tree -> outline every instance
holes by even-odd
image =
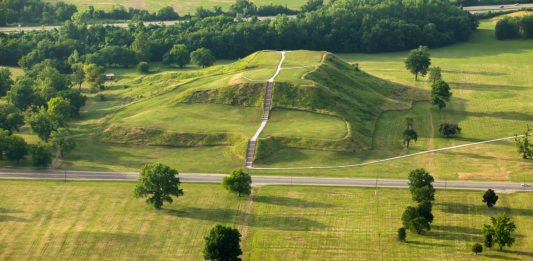
[[[447,103],[452,95],[450,91],[450,89],[449,85],[445,82],[441,80],[439,80],[432,84],[432,89],[430,95],[430,99],[433,105],[437,105],[439,108],[439,110],[442,110],[445,106],[446,108],[446,101]]]
[[[81,107],[85,105],[87,98],[86,96],[82,95],[80,91],[78,90],[72,89],[68,89],[70,90],[65,90],[58,93],[58,96],[66,99],[70,101],[71,112],[71,116],[75,116],[79,115]]]
[[[189,63],[190,63],[190,52],[185,44],[177,44],[172,47],[172,48],[168,53],[164,55],[163,59],[163,63],[167,64],[178,64],[180,68]]]
[[[41,167],[46,167],[50,164],[52,163],[52,154],[50,146],[48,144],[38,143],[38,144],[31,146],[32,161],[34,166]]]
[[[441,123],[439,129],[439,133],[447,137],[448,137],[460,134],[461,130],[461,128],[455,123]]]
[[[67,128],[59,128],[58,129],[52,132],[50,136],[50,141],[54,149],[56,149],[57,153],[58,153],[60,158],[63,158],[65,153],[70,151],[74,149],[76,146],[76,144],[74,140],[71,136]]]
[[[406,242],[406,236],[407,238],[406,229],[403,227],[402,227],[398,229],[397,235],[397,239],[402,242]]]
[[[251,176],[247,173],[246,173],[241,169],[237,169],[239,170],[234,170],[230,175],[223,178],[222,182],[222,186],[226,189],[232,192],[237,193],[240,197],[242,193],[243,194],[249,195],[251,192],[251,181],[252,183]]]
[[[151,43],[147,35],[144,31],[140,31],[135,34],[135,38],[131,45],[131,49],[136,53],[139,60],[140,61],[149,61],[151,56]]]
[[[161,209],[164,202],[172,203],[173,201],[172,196],[179,197],[177,196],[183,195],[183,190],[179,188],[180,180],[177,176],[178,172],[174,169],[160,163],[151,163],[142,167],[140,174],[139,180],[136,186],[134,193],[137,198],[142,197],[147,198],[146,203],[150,204],[156,209]]]
[[[491,216],[491,225],[485,224],[481,232],[486,236],[491,234],[493,242],[499,245],[500,252],[505,246],[511,247],[515,240],[512,236],[512,232],[516,229],[516,225],[514,223],[505,213],[500,213],[496,218]]]
[[[515,135],[515,140],[518,150],[518,151],[522,156],[523,159],[533,158],[533,143],[529,143],[529,138],[532,134],[532,129],[527,124],[527,128],[524,134],[520,137],[517,135]]]
[[[434,199],[435,190],[432,184],[434,182],[434,178],[424,169],[416,169],[411,171],[408,178],[409,182],[410,191],[414,200],[420,203],[426,201],[433,201]]]
[[[441,68],[439,67],[431,67],[429,71],[429,82],[430,80],[433,84],[434,83],[439,80],[442,80]]]
[[[323,0],[308,0],[306,3],[301,6],[302,13],[303,12],[309,12],[317,10],[323,6]]]
[[[104,75],[104,68],[95,64],[85,64],[83,67],[83,72],[85,76],[85,81],[93,88],[97,88],[104,83],[105,80]]]
[[[137,71],[141,73],[145,74],[149,73],[150,69],[150,67],[148,63],[146,62],[140,62],[137,66]]]
[[[57,122],[56,118],[42,108],[38,112],[30,114],[28,121],[33,132],[37,134],[40,139],[48,143],[50,136],[53,131],[57,130],[60,124]]]
[[[34,99],[34,92],[32,87],[33,85],[33,80],[28,77],[18,77],[15,82],[12,88],[7,92],[7,98],[8,102],[12,104],[18,108],[23,111],[31,105]]]
[[[175,20],[179,19],[179,16],[172,7],[168,6],[161,8],[157,13],[157,15],[158,19],[163,20]]]
[[[411,50],[405,62],[405,66],[411,73],[415,75],[415,80],[418,80],[418,74],[425,76],[431,63],[431,61],[427,46],[419,46],[419,48]]]
[[[493,207],[496,203],[498,199],[498,197],[493,189],[489,189],[484,193],[483,198],[483,200],[482,201],[486,203],[489,208]]]
[[[257,8],[255,4],[247,0],[237,0],[234,4],[230,6],[229,12],[236,15],[241,15],[245,17],[253,15],[257,12]]]
[[[51,98],[48,102],[48,109],[47,111],[51,116],[56,118],[59,123],[64,124],[64,122],[71,118],[72,108],[70,101],[70,100],[66,99],[62,97],[53,97],[55,98]]]
[[[419,216],[424,217],[430,224],[434,220],[434,216],[432,213],[432,205],[431,201],[425,201],[420,203],[419,203],[418,207],[417,207],[419,215]]]
[[[14,82],[13,81],[11,78],[11,73],[8,68],[0,68],[0,97],[1,97],[5,96],[12,86]]]
[[[492,234],[488,233],[484,233],[484,246],[488,248],[492,248],[492,247],[494,243],[493,237]]]
[[[500,40],[509,39],[519,38],[520,34],[520,30],[517,19],[513,17],[508,17],[506,16],[501,19],[496,23],[495,30],[495,35],[496,39]]]
[[[28,152],[28,146],[24,139],[22,137],[14,135],[11,135],[6,138],[5,142],[5,146],[4,150],[6,155],[6,158],[11,161],[17,162],[17,163],[21,160],[25,158],[25,157]]]
[[[210,230],[209,234],[205,238],[205,244],[203,252],[204,258],[205,260],[226,261],[239,261],[242,259],[239,257],[242,253],[240,246],[240,239],[241,235],[237,229],[235,228],[220,225],[216,225]]]
[[[14,130],[18,131],[20,126],[24,125],[24,117],[19,109],[13,105],[9,104],[0,104],[0,126],[1,128],[7,130],[11,134]]]
[[[81,63],[76,63],[71,66],[72,73],[71,75],[71,79],[73,83],[78,85],[78,88],[80,91],[85,77],[83,67],[84,69],[84,65]]]
[[[408,229],[419,234],[423,233],[423,231],[428,230],[430,230],[430,225],[428,221],[424,217],[420,216],[419,211],[417,208],[409,206],[406,209],[402,215],[402,221],[404,228]]]
[[[476,254],[477,256],[477,254],[482,252],[483,250],[483,246],[481,244],[477,243],[473,244],[472,248],[472,252]]]
[[[202,47],[194,51],[190,54],[191,61],[195,64],[204,68],[213,65],[216,60],[210,50]]]
[[[406,148],[409,148],[410,143],[413,139],[416,142],[418,138],[418,136],[417,132],[413,129],[413,125],[414,121],[413,118],[409,117],[408,117],[405,119],[406,123],[406,128],[403,133],[403,142],[406,146]]]

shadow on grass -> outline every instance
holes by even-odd
[[[506,249],[505,249],[500,252],[502,252],[510,254],[514,254],[522,256],[525,256],[533,258],[533,252],[519,251],[512,250]]]
[[[440,151],[437,153],[453,156],[459,156],[466,159],[467,158],[481,159],[494,160],[496,159],[496,157],[488,156],[484,156],[474,153],[459,152],[450,150],[446,151]]]
[[[440,247],[444,247],[448,248],[451,246],[446,244],[435,243],[419,241],[414,241],[408,240],[407,243],[417,245],[423,246]]]
[[[505,260],[522,260],[519,258],[511,257],[495,254],[483,254],[479,256],[482,256],[487,257],[491,259],[492,260],[498,259]]]
[[[333,207],[334,205],[326,203],[318,202],[308,201],[301,199],[292,198],[275,196],[254,196],[254,201],[256,202],[275,205],[285,206],[289,207],[312,208],[324,208]]]
[[[15,210],[14,209],[0,208],[0,222],[7,222],[11,221],[16,222],[26,222],[30,221],[28,219],[14,216],[8,215],[6,214],[12,214],[23,213],[23,211]]]
[[[496,206],[490,209],[485,205],[481,202],[481,198],[482,194],[480,194],[480,204],[476,205],[460,203],[453,203],[449,202],[441,203],[435,203],[436,207],[437,205],[441,211],[448,213],[458,214],[481,213],[493,215],[503,212],[509,213],[513,213],[513,215],[522,216],[533,216],[533,209],[524,209],[504,207],[498,206],[496,203]]]
[[[491,72],[473,71],[466,71],[448,70],[443,70],[443,72],[450,73],[466,74],[475,75],[494,76],[500,76],[507,75],[506,73],[496,72]]]
[[[451,82],[450,85],[451,83],[454,87],[452,88],[463,90],[484,91],[505,91],[514,90],[518,91],[522,90],[526,90],[529,88],[520,86],[505,85],[501,85],[481,84],[470,83],[458,82]]]
[[[427,232],[426,236],[429,237],[441,240],[446,240],[476,242],[482,242],[481,230],[472,228],[457,226],[433,226],[431,231]]]
[[[304,231],[327,228],[327,226],[319,222],[303,217],[278,216],[272,215],[262,215],[248,214],[249,218],[248,226],[295,231]],[[217,208],[209,209],[190,207],[189,207],[178,210],[170,209],[164,209],[165,212],[176,217],[187,218],[211,221],[212,222],[231,223],[237,216],[246,214],[237,210],[231,209],[225,209]]]

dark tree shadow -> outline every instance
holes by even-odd
[[[23,211],[15,210],[14,209],[0,208],[0,222],[10,222],[8,221],[16,222],[26,222],[30,221],[28,219],[14,216],[7,214],[12,214],[23,213]]]
[[[246,214],[249,216],[249,222],[247,225],[254,227],[261,227],[284,230],[297,231],[306,231],[318,229],[323,229],[329,227],[321,223],[307,218],[301,217],[265,215]],[[188,207],[179,210],[167,209],[162,210],[169,214],[177,217],[204,220],[215,222],[229,223],[238,215],[245,214],[237,210],[216,208],[211,209]]]
[[[527,87],[518,86],[506,85],[502,85],[480,84],[472,83],[458,82],[453,82],[449,83],[452,84],[454,89],[466,90],[481,91],[498,91],[511,90],[520,91],[527,90]]]
[[[506,73],[496,72],[491,72],[473,71],[466,71],[448,70],[443,70],[443,72],[450,73],[468,74],[474,75],[478,75],[495,76],[500,76],[507,75]]]
[[[501,252],[513,254],[524,256],[531,257],[533,258],[533,252],[518,251],[507,249],[503,249]]]
[[[525,209],[513,208],[498,206],[498,204],[494,207],[489,209],[482,201],[482,193],[480,195],[479,205],[466,204],[462,203],[449,202],[439,203],[435,203],[435,206],[438,206],[440,210],[447,213],[460,214],[465,214],[474,212],[475,213],[489,213],[496,214],[502,212],[510,213],[514,213],[514,215],[527,216],[533,216],[533,209]]]
[[[417,245],[425,246],[440,247],[445,247],[447,248],[451,246],[446,244],[435,243],[419,241],[414,241],[408,240],[407,243]]]
[[[271,196],[254,196],[253,198],[255,202],[276,205],[292,207],[311,208],[324,208],[333,207],[334,205],[326,203],[318,202],[308,201],[301,199],[291,198],[287,197]]]
[[[429,237],[441,240],[463,241],[474,242],[481,242],[483,238],[480,233],[478,235],[463,233],[454,233],[455,231],[451,230],[453,231],[430,231],[426,233],[426,236]]]
[[[438,225],[433,225],[431,226],[432,230],[437,230],[451,232],[477,235],[481,234],[481,229],[474,228],[468,227],[458,226]]]
[[[521,260],[518,258],[511,257],[495,254],[484,254],[481,256],[489,257],[487,258],[493,259],[510,260]]]

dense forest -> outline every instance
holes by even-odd
[[[451,4],[446,0],[439,1],[409,0],[398,1],[394,0],[384,1],[338,0],[326,5],[321,5],[317,10],[303,13],[294,18],[282,14],[271,20],[260,20],[255,18],[239,19],[224,15],[204,17],[195,17],[173,26],[145,26],[140,22],[132,25],[128,28],[120,28],[109,26],[89,26],[79,21],[67,21],[61,30],[28,32],[0,35],[0,61],[2,65],[20,66],[27,70],[47,59],[52,59],[59,70],[65,73],[70,72],[66,59],[76,50],[83,62],[87,60],[99,65],[133,65],[139,60],[132,59],[128,52],[134,51],[144,60],[161,61],[164,55],[176,44],[185,44],[191,51],[203,47],[210,49],[217,58],[232,59],[245,56],[255,51],[265,49],[298,49],[325,50],[337,52],[377,52],[406,50],[422,45],[436,47],[467,40],[477,25],[477,20],[467,12]]]

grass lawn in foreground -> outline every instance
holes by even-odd
[[[500,199],[494,209],[489,209],[481,203],[482,191],[437,191],[434,211],[435,219],[430,232],[421,236],[408,232],[408,243],[401,243],[395,240],[397,229],[401,226],[400,216],[406,206],[412,204],[409,191],[405,189],[381,189],[329,187],[269,186],[255,188],[252,201],[245,197],[240,198],[224,190],[217,184],[183,184],[185,194],[159,212],[145,204],[143,199],[134,199],[132,193],[135,183],[95,182],[26,181],[12,181],[0,180],[3,199],[0,203],[0,259],[23,260],[95,260],[143,259],[160,260],[201,260],[204,238],[208,230],[216,223],[235,225],[242,234],[243,260],[381,260],[517,260],[529,260],[532,255],[533,193],[499,193]],[[472,243],[481,242],[480,230],[482,225],[489,222],[489,217],[503,211],[512,217],[517,226],[516,241],[512,248],[503,251],[487,250],[475,257],[470,250]]]

